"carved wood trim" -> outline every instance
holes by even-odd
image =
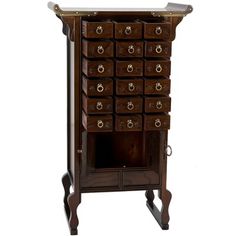
[[[69,40],[74,41],[75,31],[75,17],[71,16],[59,16],[57,15],[58,18],[62,21],[63,25],[62,32],[67,36]]]

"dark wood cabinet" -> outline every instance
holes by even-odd
[[[172,194],[166,189],[167,158],[170,154],[171,150],[167,140],[170,123],[171,100],[170,96],[171,52],[171,44],[175,37],[176,28],[184,16],[192,11],[192,6],[177,4],[169,4],[163,9],[83,9],[61,8],[56,4],[49,2],[49,6],[61,20],[63,24],[63,32],[67,37],[67,100],[68,138],[67,173],[63,176],[62,180],[65,191],[64,203],[71,234],[77,234],[78,219],[76,210],[81,201],[81,193],[114,191],[146,190],[147,206],[163,230],[168,228],[169,217],[168,209]],[[162,202],[161,211],[153,204],[155,188],[159,191],[159,197]]]

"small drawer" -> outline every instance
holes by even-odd
[[[142,116],[140,115],[134,115],[126,116],[116,115],[115,120],[115,127],[116,131],[142,131]]]
[[[146,95],[150,95],[154,94],[159,95],[168,95],[170,92],[170,79],[146,79],[144,83],[144,92]]]
[[[150,42],[146,41],[145,44],[145,57],[170,57],[171,55],[171,43],[169,42]]]
[[[84,76],[83,75],[82,82],[82,86],[84,93],[88,96],[108,96],[113,95],[113,80],[108,78],[100,80],[89,79]]]
[[[118,39],[141,39],[142,37],[142,23],[138,22],[131,22],[119,23],[115,22],[115,38]]]
[[[168,60],[146,60],[145,63],[145,68],[144,75],[147,76],[169,76],[170,74],[170,61]]]
[[[142,95],[143,93],[143,80],[141,79],[135,79],[131,80],[127,79],[116,79],[116,95]]]
[[[113,129],[113,120],[112,115],[94,116],[87,116],[83,111],[82,114],[82,123],[85,129],[89,132],[111,132]]]
[[[130,42],[116,42],[116,57],[143,57],[143,42],[132,42],[128,41]]]
[[[141,97],[137,97],[123,98],[116,97],[115,102],[115,109],[117,113],[142,113],[143,99]]]
[[[105,58],[109,57],[113,57],[113,50],[114,52],[113,46],[113,42],[109,41],[102,41],[98,42],[92,41],[84,40],[82,41],[83,55],[84,55],[89,58],[97,57],[101,57]]]
[[[170,116],[168,115],[144,115],[144,129],[145,131],[156,130],[166,130],[170,129]]]
[[[159,39],[168,40],[170,37],[171,24],[169,23],[148,23],[144,22],[144,38],[147,39]]]
[[[171,98],[169,97],[145,97],[145,112],[147,113],[164,112],[169,112],[171,109]]]
[[[88,60],[84,58],[83,57],[82,65],[82,69],[84,74],[89,77],[112,77],[114,74],[113,68],[114,64],[112,60],[108,59],[106,60],[96,61]]]
[[[86,38],[113,38],[113,23],[108,21],[106,22],[89,22],[84,20],[83,22],[82,20],[82,35]]]
[[[83,94],[82,99],[83,110],[87,113],[85,114],[108,114],[113,112],[113,101],[111,97],[105,98],[89,98]]]
[[[119,77],[126,76],[142,76],[143,74],[143,61],[141,60],[134,60],[130,61],[116,61],[116,76],[121,76]]]

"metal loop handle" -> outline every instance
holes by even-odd
[[[162,107],[162,102],[161,101],[157,101],[156,103],[156,107],[157,109],[161,109]]]
[[[102,84],[100,83],[98,84],[97,85],[97,91],[100,93],[104,91],[104,88]]]
[[[127,127],[130,129],[134,127],[134,125],[132,121],[133,120],[127,120]]]
[[[97,53],[101,55],[102,54],[104,53],[104,49],[102,45],[99,45],[97,48]]]
[[[125,33],[126,35],[130,35],[132,33],[132,29],[131,26],[127,26],[125,29]]]
[[[134,47],[133,45],[129,45],[128,48],[128,52],[129,54],[133,54],[135,52]]]
[[[171,156],[172,154],[172,149],[170,145],[167,145],[166,150],[166,154],[167,156]]]
[[[160,119],[156,119],[154,124],[155,124],[156,129],[157,128],[161,127],[162,123],[161,125],[161,120]]]
[[[104,66],[101,64],[102,65],[98,65],[97,71],[100,73],[103,73],[105,70]]]
[[[131,92],[135,90],[135,85],[133,83],[129,83],[128,86],[128,90]]]
[[[127,109],[130,111],[134,109],[134,103],[133,105],[132,101],[129,101],[127,104]]]
[[[102,120],[98,120],[97,123],[97,127],[99,128],[103,128],[104,124]]]
[[[103,109],[103,105],[102,102],[97,102],[96,107],[97,110],[102,110]]]
[[[156,53],[159,54],[162,52],[162,46],[161,45],[157,45],[155,49]]]
[[[96,31],[96,33],[100,35],[101,34],[103,33],[103,27],[101,26],[97,26]]]
[[[158,36],[159,35],[162,33],[162,28],[159,26],[157,26],[155,30],[155,32]]]
[[[159,64],[157,64],[155,69],[157,73],[160,73],[162,70],[162,66]]]
[[[129,73],[133,72],[134,69],[132,64],[129,64],[127,67],[127,72]]]
[[[157,91],[161,91],[163,87],[162,87],[161,83],[157,82],[155,88]]]

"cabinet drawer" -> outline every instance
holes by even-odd
[[[94,57],[113,57],[113,50],[114,52],[113,46],[113,42],[109,41],[103,41],[97,42],[85,40],[83,40],[82,43],[83,50],[82,50],[84,55],[87,57],[91,58]]]
[[[117,79],[116,82],[116,94],[119,95],[142,95],[143,93],[143,80],[141,79],[125,80],[127,79]]]
[[[82,102],[84,111],[88,114],[108,114],[113,112],[113,101],[111,97],[103,98],[89,98],[84,95],[82,97]]]
[[[86,38],[112,38],[113,36],[113,23],[108,21],[106,22],[89,22],[84,20],[83,22],[82,20],[82,35]]]
[[[170,34],[171,24],[169,23],[148,23],[144,22],[144,38],[147,39],[159,39],[168,40],[170,38]]]
[[[143,74],[143,61],[141,60],[133,60],[131,61],[116,61],[116,76],[142,76]]]
[[[146,79],[144,83],[144,92],[146,95],[150,95],[154,94],[159,95],[168,95],[170,92],[170,79]]]
[[[171,109],[171,98],[169,97],[145,97],[145,112],[149,113],[160,112],[169,112]]]
[[[116,97],[115,102],[115,108],[117,113],[142,113],[143,99],[140,97],[121,98]]]
[[[152,60],[146,60],[145,63],[145,68],[144,75],[147,76],[169,76],[170,74],[170,61],[168,60],[156,60],[150,61]]]
[[[154,130],[166,130],[170,128],[170,116],[168,115],[144,115],[144,129],[145,131]]]
[[[82,114],[82,123],[85,129],[89,132],[111,132],[113,128],[113,120],[112,115],[94,116],[87,116],[83,111]]]
[[[116,57],[142,57],[143,55],[143,42],[132,42],[128,41],[130,42],[116,42]]]
[[[146,40],[145,45],[145,57],[170,57],[171,55],[171,43],[169,42],[147,42]]]
[[[133,22],[119,23],[115,22],[115,38],[118,39],[141,39],[142,37],[142,23],[138,22]]]
[[[142,116],[140,115],[132,115],[126,116],[116,115],[115,120],[115,127],[116,131],[141,131],[142,129]]]
[[[83,57],[82,69],[84,74],[89,77],[112,77],[114,74],[113,68],[114,64],[112,60],[108,59],[107,60],[95,61],[88,60],[84,58]]]

